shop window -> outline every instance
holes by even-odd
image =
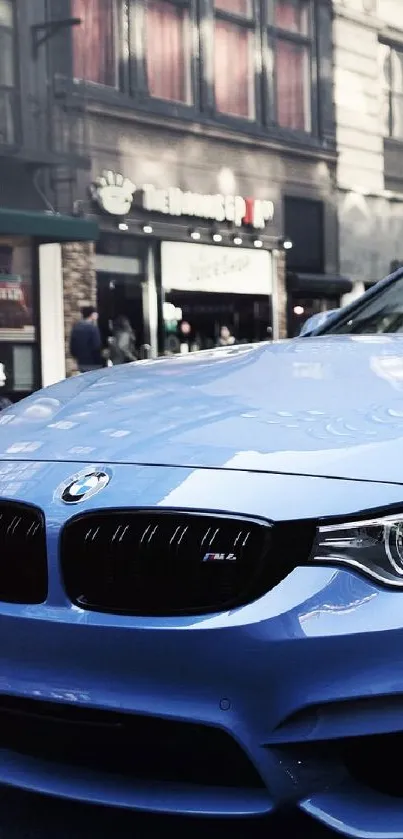
[[[189,104],[191,100],[190,67],[190,31],[189,10],[181,3],[177,3],[166,0],[148,0],[146,8],[146,30],[147,50],[146,59],[148,91],[150,96],[164,100]]]
[[[255,72],[254,68],[255,52],[255,25],[250,0],[215,0],[214,64],[215,94],[216,111],[226,114],[251,119],[255,117]]]
[[[310,4],[304,0],[276,0],[273,19],[275,93],[277,122],[282,127],[307,132],[311,131],[311,50],[310,27]]]
[[[383,92],[383,115],[384,137],[389,138],[403,140],[403,49],[397,49],[385,44],[379,44],[379,52]]]
[[[1,394],[5,393],[13,398],[27,394],[39,386],[37,363],[37,348],[35,342],[36,333],[35,326],[35,307],[33,291],[33,249],[31,239],[0,237],[0,369],[1,379],[0,384]]]
[[[33,295],[33,255],[31,241],[23,239],[12,239],[0,238],[0,341],[20,341],[33,340],[35,336],[34,306]]]
[[[81,19],[81,24],[73,28],[72,34],[73,40],[73,74],[76,79],[115,88],[118,84],[118,9],[117,0],[71,0],[72,12],[73,16]]]
[[[14,9],[12,0],[0,0],[0,144],[12,144],[15,139],[14,109],[15,97],[15,66],[14,43]]]

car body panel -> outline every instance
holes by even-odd
[[[337,751],[347,739],[403,734],[402,592],[380,585],[363,574],[341,566],[312,563],[304,554],[274,587],[239,607],[210,613],[149,616],[83,609],[69,600],[60,559],[63,527],[80,513],[132,510],[211,512],[281,523],[292,530],[296,523],[357,517],[403,510],[403,486],[400,451],[403,433],[402,348],[400,339],[360,340],[319,338],[196,354],[183,359],[149,362],[79,376],[34,395],[0,415],[0,501],[35,505],[44,513],[49,588],[45,602],[33,605],[0,602],[0,784],[65,798],[159,813],[229,817],[263,816],[295,807],[344,835],[388,839],[403,834],[403,801],[380,795],[357,783]],[[73,709],[200,726],[227,734],[254,766],[262,784],[257,788],[208,783],[162,782],[69,764],[60,753],[57,760],[2,745],[3,701],[9,698],[69,712]],[[79,476],[92,471],[106,472],[109,481],[95,494],[74,504],[63,501],[63,489]],[[267,560],[279,564],[284,558],[277,547]],[[2,548],[1,563],[14,561]],[[207,771],[218,756],[210,754]]]
[[[46,510],[49,580],[47,603],[31,606],[0,603],[0,651],[1,695],[12,692],[14,696],[206,724],[224,729],[237,741],[256,766],[267,787],[264,791],[190,788],[186,785],[130,784],[102,773],[59,767],[44,760],[0,750],[0,783],[68,798],[158,812],[228,816],[266,815],[284,803],[305,806],[312,789],[312,767],[292,758],[298,744],[374,731],[403,731],[403,673],[400,664],[403,639],[400,593],[390,592],[345,569],[310,566],[296,568],[281,584],[254,602],[228,612],[207,615],[160,618],[124,616],[86,612],[70,603],[62,585],[59,563],[59,539],[64,523],[79,512],[127,507],[155,507],[236,512],[276,520],[321,515],[343,515],[360,506],[371,509],[403,503],[403,486],[253,473],[210,471],[185,468],[95,464],[110,471],[111,482],[97,495],[72,508],[61,500],[59,488],[82,468],[82,464],[18,462],[0,464],[0,497],[36,504]],[[322,710],[314,722],[295,723],[295,715],[308,708],[363,700],[371,703],[374,691],[390,699],[390,714],[370,706],[357,714],[342,711],[336,719]],[[327,767],[314,763],[315,785],[328,785]]]
[[[157,464],[324,476],[401,483],[403,476],[399,452],[403,437],[403,338],[392,336],[348,338],[337,336],[240,347],[194,354],[183,359],[168,359],[125,366],[121,369],[84,375],[50,388],[3,413],[0,418],[0,460],[51,460],[92,462],[101,459],[113,463]]]

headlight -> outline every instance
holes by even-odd
[[[311,562],[342,564],[350,566],[387,585],[403,588],[403,514],[399,517],[394,516],[330,525],[322,525],[318,527],[314,544],[310,558]]]

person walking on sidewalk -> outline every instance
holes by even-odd
[[[136,347],[135,343],[136,339],[135,334],[127,317],[123,316],[118,316],[114,323],[113,335],[111,343],[110,358],[113,365],[122,364],[132,362],[137,360]]]
[[[73,326],[70,338],[70,352],[77,364],[79,371],[82,373],[101,368],[104,366],[102,354],[101,339],[100,331],[98,325],[98,314],[95,308],[91,306],[87,306],[82,309],[82,319]]]

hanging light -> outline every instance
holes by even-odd
[[[223,237],[217,224],[214,224],[212,230],[212,238],[213,242],[218,243],[222,241]]]
[[[254,247],[258,249],[263,247],[263,242],[260,238],[256,237],[253,241]]]
[[[293,245],[292,241],[288,238],[285,238],[283,241],[283,246],[284,250],[288,250],[292,249]]]
[[[238,246],[242,244],[242,237],[238,235],[235,235],[233,238],[233,243]]]

